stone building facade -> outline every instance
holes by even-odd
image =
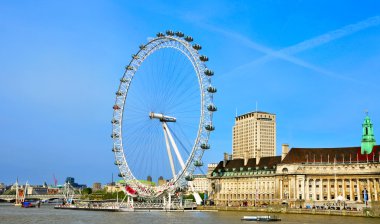
[[[363,125],[362,146],[356,147],[332,148],[293,148],[289,150],[289,146],[285,143],[282,147],[282,155],[257,158],[232,158],[225,155],[210,175],[210,198],[217,206],[260,206],[270,204],[287,204],[292,207],[320,207],[339,203],[348,208],[357,208],[364,207],[364,203],[380,200],[380,146],[375,145],[372,123],[367,115]],[[362,150],[364,144],[366,149]]]
[[[209,178],[211,186],[210,197],[216,205],[227,205],[234,206],[245,205],[250,206],[272,204],[288,204],[293,207],[310,207],[340,201],[349,204],[362,204],[365,190],[368,196],[368,202],[380,200],[380,146],[375,146],[373,152],[364,156],[360,154],[361,147],[341,148],[328,148],[320,149],[292,148],[286,156],[262,157],[256,166],[256,158],[250,159],[244,165],[244,159],[225,160],[220,162]]]
[[[236,206],[240,206],[244,205],[249,206],[254,206],[264,204],[272,204],[276,199],[276,184],[275,177],[277,164],[281,162],[281,156],[274,156],[272,157],[264,157],[259,160],[261,161],[256,161],[256,158],[246,159],[236,159],[228,160],[226,159],[220,162],[210,177],[211,188],[210,195],[210,199],[212,199],[216,205]]]
[[[375,146],[371,154],[360,154],[361,148],[362,147],[309,149],[301,148],[293,148],[278,166],[276,172],[277,176],[276,180],[279,187],[277,191],[277,196],[281,201],[285,201],[294,206],[309,206],[311,207],[329,202],[343,201],[346,203],[363,203],[366,192],[368,202],[380,200],[380,190],[379,186],[380,176],[380,160],[379,156],[380,150],[380,146]]]
[[[210,180],[208,179],[206,175],[198,174],[196,174],[192,176],[194,178],[192,182],[190,183],[193,185],[194,191],[200,193],[204,193],[208,191],[209,189],[210,184]],[[191,189],[191,187],[188,188]]]

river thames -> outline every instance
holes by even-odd
[[[243,215],[268,215],[264,213],[240,212],[202,212],[198,211],[180,212],[112,212],[90,211],[57,210],[47,205],[40,208],[23,208],[6,205],[0,205],[0,224],[38,223],[45,224],[52,223],[79,224],[92,223],[92,224],[103,223],[115,224],[122,223],[152,223],[156,224],[167,223],[190,223],[194,224],[201,223],[215,223],[220,224],[245,223],[240,220]],[[341,223],[348,224],[369,223],[378,224],[380,219],[376,218],[350,217],[335,216],[309,215],[278,214],[284,224],[297,223],[332,223],[336,224]],[[254,222],[245,222],[248,223],[256,223]],[[277,215],[272,213],[271,215]]]

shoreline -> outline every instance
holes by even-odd
[[[309,209],[305,209],[283,208],[276,208],[270,207],[266,208],[246,207],[238,207],[216,206],[198,206],[197,209],[198,211],[207,210],[228,211],[235,212],[261,212],[272,213],[295,214],[300,214],[300,215],[304,214],[313,215],[325,215],[342,216],[357,217],[380,218],[380,215],[375,215],[373,211],[369,210],[363,211],[358,211],[336,210],[329,210]]]

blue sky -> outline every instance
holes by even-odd
[[[219,89],[215,99],[219,111],[215,114],[216,131],[211,136],[212,149],[204,155],[205,163],[221,161],[223,152],[231,152],[231,135],[236,109],[239,114],[255,110],[257,101],[259,110],[275,113],[277,117],[277,154],[282,143],[288,143],[292,147],[326,147],[359,146],[361,137],[361,124],[364,118],[364,111],[368,110],[375,127],[375,135],[379,136],[380,118],[379,93],[378,89],[380,65],[380,1],[277,1],[147,1],[143,3],[119,1],[0,1],[0,8],[0,154],[0,182],[11,183],[18,177],[23,182],[40,183],[44,181],[52,183],[53,173],[61,183],[68,176],[74,176],[78,183],[109,182],[112,173],[117,174],[117,168],[113,165],[112,142],[110,138],[111,129],[112,107],[119,79],[132,54],[138,50],[138,46],[157,33],[168,29],[179,30],[194,37],[195,41],[203,46],[202,53],[211,58],[207,65],[215,71],[213,82]]]

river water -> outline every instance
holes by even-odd
[[[214,223],[218,224],[249,223],[257,223],[255,222],[244,222],[240,221],[241,217],[245,215],[267,215],[269,214],[246,212],[202,212],[198,211],[182,212],[112,212],[88,211],[60,210],[48,205],[44,205],[39,208],[23,208],[0,204],[0,224],[38,223],[45,224],[55,223],[64,224],[116,224],[120,223],[127,224],[131,223],[174,224],[190,223],[191,224],[201,224]],[[314,223],[337,224],[341,223],[348,224],[356,224],[367,223],[380,224],[380,218],[345,217],[341,216],[305,215],[281,214],[277,215],[283,220],[279,223],[286,224]],[[273,213],[270,215],[276,215]]]

